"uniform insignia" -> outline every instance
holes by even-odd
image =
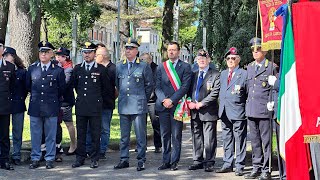
[[[93,78],[93,82],[96,82],[98,80],[94,79]]]
[[[128,38],[128,44],[132,43],[131,42],[131,38]]]
[[[42,41],[42,45],[45,46],[46,46],[46,41]]]
[[[241,86],[239,85],[235,85],[234,88],[234,93],[239,94],[240,94],[240,92]]]
[[[86,49],[87,48],[92,44],[89,42],[85,42]]]
[[[6,81],[9,81],[9,77],[6,77]]]
[[[207,89],[208,91],[212,90],[212,85],[214,84],[210,81],[208,81],[207,84]]]
[[[262,86],[265,87],[266,86],[266,82],[262,82]]]
[[[140,45],[141,44],[142,36],[139,36],[137,39],[137,43]]]
[[[139,82],[139,78],[138,79],[137,77],[136,82]]]

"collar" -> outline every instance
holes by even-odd
[[[131,62],[134,64],[136,62],[137,58],[136,57],[133,61],[129,61],[127,58],[128,64]]]
[[[3,66],[6,66],[6,62],[3,58],[1,59],[0,60],[0,68],[3,64]]]
[[[237,71],[239,69],[239,65],[237,66],[233,69],[233,72]],[[228,71],[230,74],[231,69],[230,71],[230,67]]]
[[[175,63],[176,65],[179,60],[179,58],[177,58],[177,59],[173,61],[170,59],[170,60],[173,64],[174,65]]]
[[[264,60],[259,63],[256,61],[255,60],[255,64],[261,67],[266,61],[266,57]]]
[[[134,61],[131,61],[136,63],[139,64],[140,62],[140,60],[137,56]],[[122,64],[126,64],[128,60],[126,59],[124,59],[122,63]],[[110,62],[111,62],[111,61],[110,60]]]
[[[199,75],[201,70],[202,71],[203,71],[205,75],[207,73],[209,69],[209,65],[202,70],[199,68]]]
[[[42,64],[44,63],[40,62],[41,66],[41,69],[43,69],[43,66],[46,66],[46,70],[48,70],[49,66],[50,68],[51,62],[50,60],[47,64]]]
[[[96,64],[95,61],[93,61],[89,63],[88,63],[85,61],[83,61],[81,65],[81,67],[82,67],[88,64],[89,66],[90,64],[90,70],[93,65],[96,69],[98,66],[97,62]]]

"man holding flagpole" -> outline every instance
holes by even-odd
[[[183,120],[190,120],[190,113],[188,112],[187,101],[185,96],[189,89],[191,81],[191,66],[184,62],[179,59],[180,49],[180,45],[176,42],[172,42],[168,45],[167,49],[169,60],[166,61],[158,66],[156,77],[156,87],[155,92],[157,97],[156,106],[156,110],[159,115],[160,126],[161,136],[163,148],[163,155],[162,164],[157,170],[162,170],[172,168],[170,169],[174,171],[178,169],[178,163],[180,159],[181,149],[182,134]],[[172,141],[172,148],[171,145],[171,139]]]

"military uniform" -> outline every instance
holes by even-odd
[[[26,82],[27,90],[31,93],[28,113],[30,116],[31,144],[32,145],[31,158],[32,164],[29,165],[31,169],[37,168],[39,166],[39,162],[41,155],[41,146],[42,134],[44,130],[45,135],[46,153],[44,157],[47,162],[47,168],[51,168],[53,167],[52,163],[55,159],[56,150],[55,146],[56,140],[57,123],[57,119],[59,112],[61,104],[62,97],[66,84],[65,79],[65,75],[63,69],[55,64],[50,60],[46,65],[39,61],[38,61],[29,66],[26,76]],[[40,52],[45,52],[50,51],[54,49],[52,45],[48,42],[40,42],[38,46],[40,48]]]
[[[273,88],[268,84],[268,76],[276,74],[275,65],[267,59],[265,59],[259,64],[255,61],[249,64],[247,68],[247,80],[248,96],[246,106],[246,115],[248,118],[248,123],[250,130],[249,137],[251,141],[252,151],[252,160],[253,168],[252,172],[268,174],[269,170],[269,158],[271,151],[270,133],[272,133],[272,129],[270,129],[270,118],[272,118],[267,109],[267,103],[269,102],[270,94]],[[258,46],[262,44],[260,39]]]
[[[116,85],[119,93],[118,100],[118,111],[120,115],[120,127],[121,131],[120,148],[120,163],[114,167],[116,169],[120,169],[129,166],[129,148],[130,134],[132,123],[134,123],[135,132],[137,140],[137,148],[138,152],[137,156],[138,164],[137,170],[143,170],[144,166],[146,151],[146,124],[145,122],[146,114],[148,111],[147,103],[153,90],[154,85],[152,72],[151,67],[146,63],[139,60],[139,58],[135,58],[133,61],[125,60],[117,64],[116,71]],[[129,46],[133,48],[138,48],[139,45],[137,41],[133,40],[126,43],[126,49]]]
[[[108,95],[111,88],[109,86],[109,80],[106,68],[102,65],[98,64],[94,61],[88,62],[84,61],[83,63],[76,65],[74,69],[73,76],[74,87],[76,91],[77,95],[75,103],[77,138],[76,163],[72,166],[77,167],[82,166],[86,157],[86,135],[88,124],[88,122],[91,130],[92,144],[92,149],[90,153],[92,163],[90,167],[94,168],[98,167],[97,161],[99,160],[100,141],[101,123],[101,115],[103,107],[103,102],[108,100]],[[88,50],[95,51],[96,46],[92,43],[88,43],[88,44],[83,50]]]
[[[9,163],[9,158],[10,144],[9,135],[10,115],[12,102],[12,98],[11,98],[14,87],[15,79],[15,69],[14,65],[10,63],[5,61],[4,59],[0,59],[0,105],[1,103],[0,110],[0,149],[1,153],[0,154],[0,165],[2,169],[13,170],[13,168]]]

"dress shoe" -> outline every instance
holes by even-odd
[[[162,165],[158,167],[158,170],[161,170],[168,169],[172,166],[168,163],[163,163]]]
[[[92,161],[90,165],[90,168],[98,168],[99,164],[98,165],[98,161]]]
[[[232,167],[226,168],[227,167],[223,167],[221,168],[217,170],[216,169],[216,173],[228,173],[233,171]]]
[[[35,169],[39,167],[40,165],[39,161],[31,161],[33,162],[29,165],[29,169]]]
[[[189,166],[188,169],[191,170],[203,169],[203,164],[193,164]]]
[[[8,162],[1,164],[1,169],[10,170],[14,170],[13,166]]]
[[[12,162],[14,165],[21,165],[21,160],[19,159],[13,159]]]
[[[261,173],[257,171],[253,171],[249,174],[247,174],[243,177],[246,179],[254,179],[258,178]]]
[[[99,159],[104,159],[102,160],[107,159],[105,155],[105,153],[100,153],[99,155]]]
[[[62,162],[63,161],[62,154],[56,154],[55,161],[58,162]]]
[[[174,171],[178,170],[178,163],[172,163],[170,169],[170,170]]]
[[[156,147],[154,153],[161,153],[162,151],[161,147]]]
[[[138,162],[137,169],[137,171],[140,171],[145,170],[145,163],[141,162]]]
[[[209,165],[211,166],[206,166],[204,169],[205,172],[213,172],[214,170],[214,169],[213,165]]]
[[[81,166],[84,165],[84,161],[80,161],[76,160],[76,162],[72,164],[72,168],[76,168]]]
[[[54,168],[53,161],[46,161],[46,169],[50,169]]]
[[[244,174],[244,173],[243,169],[236,169],[235,172],[235,176],[243,176]]]
[[[129,167],[129,163],[127,161],[123,161],[121,162],[115,166],[114,165],[114,169],[119,169],[128,168]]]
[[[260,178],[259,176],[258,180],[271,180],[271,176],[269,172],[263,172],[265,173],[261,173]]]

